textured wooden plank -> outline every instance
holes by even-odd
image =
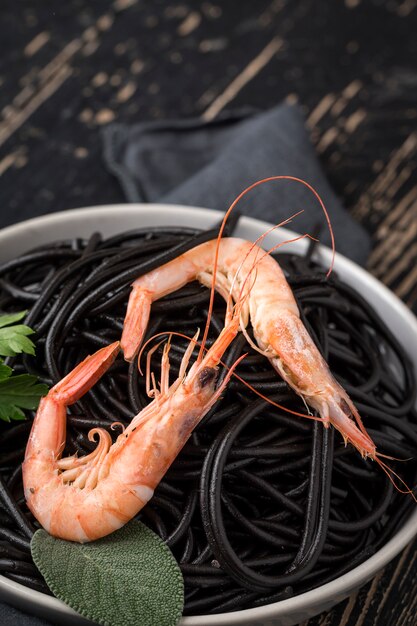
[[[280,50],[283,44],[281,39],[274,37],[261,51],[233,80],[222,93],[217,96],[207,109],[203,113],[202,118],[209,121],[215,118],[228,104],[234,100],[243,87],[247,85],[271,60],[276,53]]]

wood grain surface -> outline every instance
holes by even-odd
[[[102,164],[100,128],[116,119],[126,122],[198,115],[210,120],[226,108],[250,105],[264,110],[284,99],[299,102],[305,113],[311,137],[328,178],[352,215],[372,233],[373,246],[368,269],[397,293],[411,307],[417,312],[417,0],[238,0],[199,2],[126,0],[2,1],[0,11],[0,220],[3,226],[29,217],[74,207],[123,201],[121,190]],[[372,582],[328,613],[308,622],[308,626],[408,626],[417,625],[417,543],[410,546]]]

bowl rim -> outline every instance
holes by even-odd
[[[334,598],[338,601],[366,582],[395,557],[417,534],[417,510],[415,510],[391,539],[373,555],[353,569],[332,581],[312,590],[287,599],[260,607],[213,615],[186,616],[181,619],[180,626],[211,626],[224,624],[229,626],[255,622],[249,621],[288,616],[315,607],[323,607]],[[149,214],[149,220],[168,219],[165,225],[169,225],[169,214],[174,215],[172,220],[177,226],[179,217],[184,220],[184,225],[206,228],[223,217],[224,213],[210,209],[190,206],[154,203],[122,204],[99,205],[57,212],[30,219],[4,228],[0,230],[0,245],[24,234],[29,228],[35,231],[52,229],[58,225],[64,225],[76,218],[83,221],[114,215],[114,233],[121,232],[117,227],[117,213],[124,212],[127,217]],[[417,336],[417,319],[404,303],[384,285],[365,270],[336,251],[335,258],[335,269],[358,278],[364,286],[378,292],[383,301],[412,328],[413,333]],[[45,608],[59,616],[65,614],[81,617],[59,599],[34,590],[0,575],[0,589],[12,600],[24,599],[33,606]],[[263,232],[271,227],[270,223],[243,215],[238,225],[254,232]],[[332,252],[329,248],[319,245],[318,254],[325,263],[330,264]],[[299,235],[293,231],[281,228],[280,232],[291,237]],[[297,242],[296,249],[302,250],[306,241]],[[276,233],[267,236],[276,240]],[[7,599],[2,592],[3,599]],[[173,212],[175,206],[175,217]]]

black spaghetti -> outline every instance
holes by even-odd
[[[139,517],[167,542],[180,564],[186,582],[185,614],[207,614],[231,611],[270,603],[320,586],[363,562],[386,542],[404,521],[414,505],[412,498],[398,492],[376,463],[364,459],[350,446],[345,447],[341,435],[319,423],[291,415],[258,397],[235,377],[220,400],[200,424]],[[129,232],[103,240],[99,235],[44,245],[0,266],[0,311],[30,310],[25,322],[36,330],[37,358],[25,356],[8,360],[17,372],[33,373],[52,386],[88,354],[120,338],[131,281],[192,247],[215,237],[219,229],[201,232],[190,229],[156,228]],[[299,305],[303,322],[334,373],[355,403],[378,450],[391,457],[411,459],[406,462],[389,461],[391,467],[412,487],[417,481],[417,445],[416,380],[411,360],[388,328],[362,296],[334,275],[327,279],[324,271],[311,259],[312,247],[304,257],[288,254],[277,254]],[[21,466],[31,421],[0,424],[0,573],[27,586],[49,593],[30,556],[29,541],[38,524],[26,507],[22,489]],[[127,424],[149,401],[135,361],[129,365],[120,357],[102,380],[69,411],[66,452],[84,454],[95,448],[86,435],[92,427],[109,427],[115,420]],[[206,321],[210,291],[194,283],[154,304],[146,339],[158,332],[180,332],[191,337]],[[264,357],[250,349],[236,373],[262,394],[295,411],[306,412],[301,400],[282,382]],[[216,297],[208,346],[224,326],[224,302]],[[242,334],[235,339],[224,359],[228,367],[249,348]],[[172,369],[178,368],[188,341],[173,337],[170,357]]]

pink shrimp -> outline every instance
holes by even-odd
[[[333,425],[342,435],[346,442],[352,443],[364,457],[376,458],[376,447],[363,425],[360,416],[348,395],[332,375],[327,364],[321,355],[300,319],[299,311],[292,292],[278,263],[269,254],[253,243],[238,238],[225,238],[204,243],[190,250],[166,264],[137,279],[133,284],[127,310],[121,344],[126,360],[132,360],[139,349],[148,321],[152,302],[180,288],[190,281],[197,280],[210,288],[214,282],[215,289],[230,303],[230,296],[237,301],[245,294],[241,315],[241,327],[245,328],[250,318],[255,338],[261,351],[285,381],[307,404],[318,412],[325,426]]]
[[[135,516],[153,495],[154,490],[196,426],[223,392],[239,359],[227,374],[222,383],[216,388],[218,365],[224,352],[238,332],[240,308],[236,307],[224,329],[203,358],[199,358],[188,368],[196,337],[190,343],[183,357],[177,379],[169,385],[169,357],[170,341],[166,344],[162,355],[160,390],[155,385],[148,395],[153,395],[153,401],[135,417],[113,444],[109,433],[103,428],[91,429],[88,439],[100,438],[96,450],[83,457],[72,456],[60,458],[65,446],[66,409],[90,389],[111,365],[119,352],[119,342],[114,343],[89,356],[53,388],[41,402],[35,418],[27,446],[23,468],[23,479],[26,501],[33,514],[47,531],[56,537],[79,542],[92,541],[113,532]]]

